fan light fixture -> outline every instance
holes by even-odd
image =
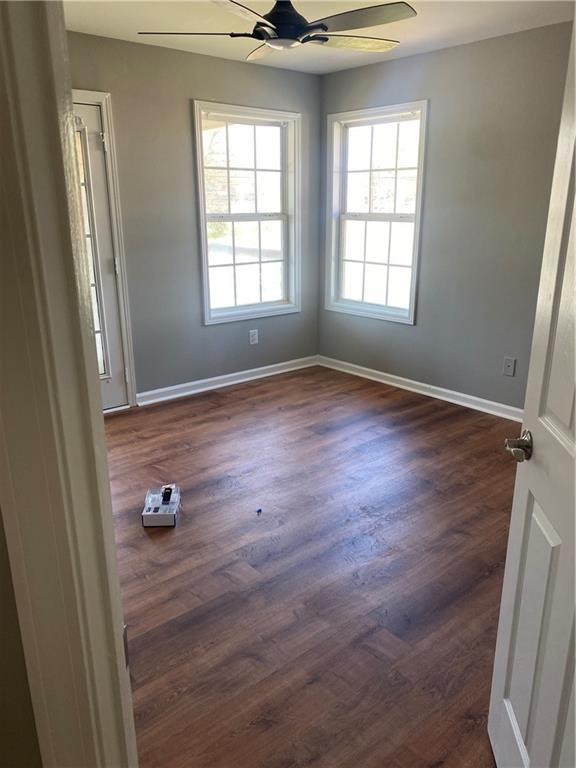
[[[212,0],[243,18],[256,24],[251,33],[241,32],[216,32],[154,31],[138,32],[139,35],[220,36],[235,38],[248,38],[258,41],[259,45],[245,57],[250,61],[261,58],[272,51],[282,51],[298,47],[306,43],[338,48],[354,51],[375,52],[386,52],[398,45],[398,41],[362,35],[338,34],[354,30],[361,30],[403,20],[415,16],[416,12],[407,2],[395,2],[367,7],[340,13],[310,22],[305,19],[293,6],[291,0],[276,0],[275,4],[269,12],[263,15],[235,0]]]
[[[302,44],[301,40],[296,40],[288,38],[272,38],[265,41],[266,45],[275,50],[284,50],[296,47]]]

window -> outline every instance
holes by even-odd
[[[416,280],[426,107],[426,101],[397,106],[329,115],[329,173],[328,186],[329,214],[327,238],[328,256],[326,308],[331,310],[413,324]]]
[[[97,354],[98,370],[101,379],[110,379],[110,372],[108,347],[104,328],[102,306],[102,289],[96,252],[97,242],[94,236],[94,210],[89,172],[87,137],[86,127],[77,119],[77,126],[75,131],[76,147],[76,155],[80,180],[81,192],[82,214],[90,278],[90,289],[93,323],[93,328]]]
[[[198,145],[198,162],[200,185],[200,213],[202,237],[205,320],[207,324],[299,311],[298,182],[297,166],[300,116],[295,114],[201,102],[195,102]]]

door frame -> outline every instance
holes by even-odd
[[[0,217],[5,248],[1,261],[0,295],[0,502],[19,621],[10,631],[20,631],[43,768],[61,768],[65,766],[135,768],[138,764],[130,683],[123,646],[123,620],[116,558],[104,428],[91,319],[88,266],[84,254],[79,182],[74,143],[74,120],[62,2],[0,2],[0,139],[5,150],[0,157]]]
[[[108,184],[108,199],[111,222],[114,258],[116,266],[116,281],[127,392],[128,406],[106,409],[106,413],[124,410],[137,405],[135,372],[132,329],[129,305],[129,296],[120,197],[119,180],[111,94],[106,92],[78,89],[72,89],[73,103],[100,107],[104,134],[103,141],[105,150],[104,154]]]

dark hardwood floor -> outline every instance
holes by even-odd
[[[327,369],[312,368],[107,418],[106,424],[123,603],[129,629],[132,685],[141,768],[457,768],[494,766],[486,732],[487,707],[515,467],[502,450],[504,436],[516,434],[519,424]],[[183,488],[183,510],[176,529],[142,529],[139,517],[146,488],[175,481]]]

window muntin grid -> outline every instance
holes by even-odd
[[[288,219],[286,201],[286,129],[282,123],[253,121],[236,117],[218,117],[202,112],[201,119],[202,167],[204,187],[208,279],[210,310],[218,310],[286,302],[288,294],[287,259]]]
[[[390,115],[370,121],[344,124],[342,134],[342,153],[340,243],[338,255],[338,299],[404,312],[408,312],[411,306],[416,234],[416,216],[419,186],[421,182],[421,115],[417,111],[406,114]]]

